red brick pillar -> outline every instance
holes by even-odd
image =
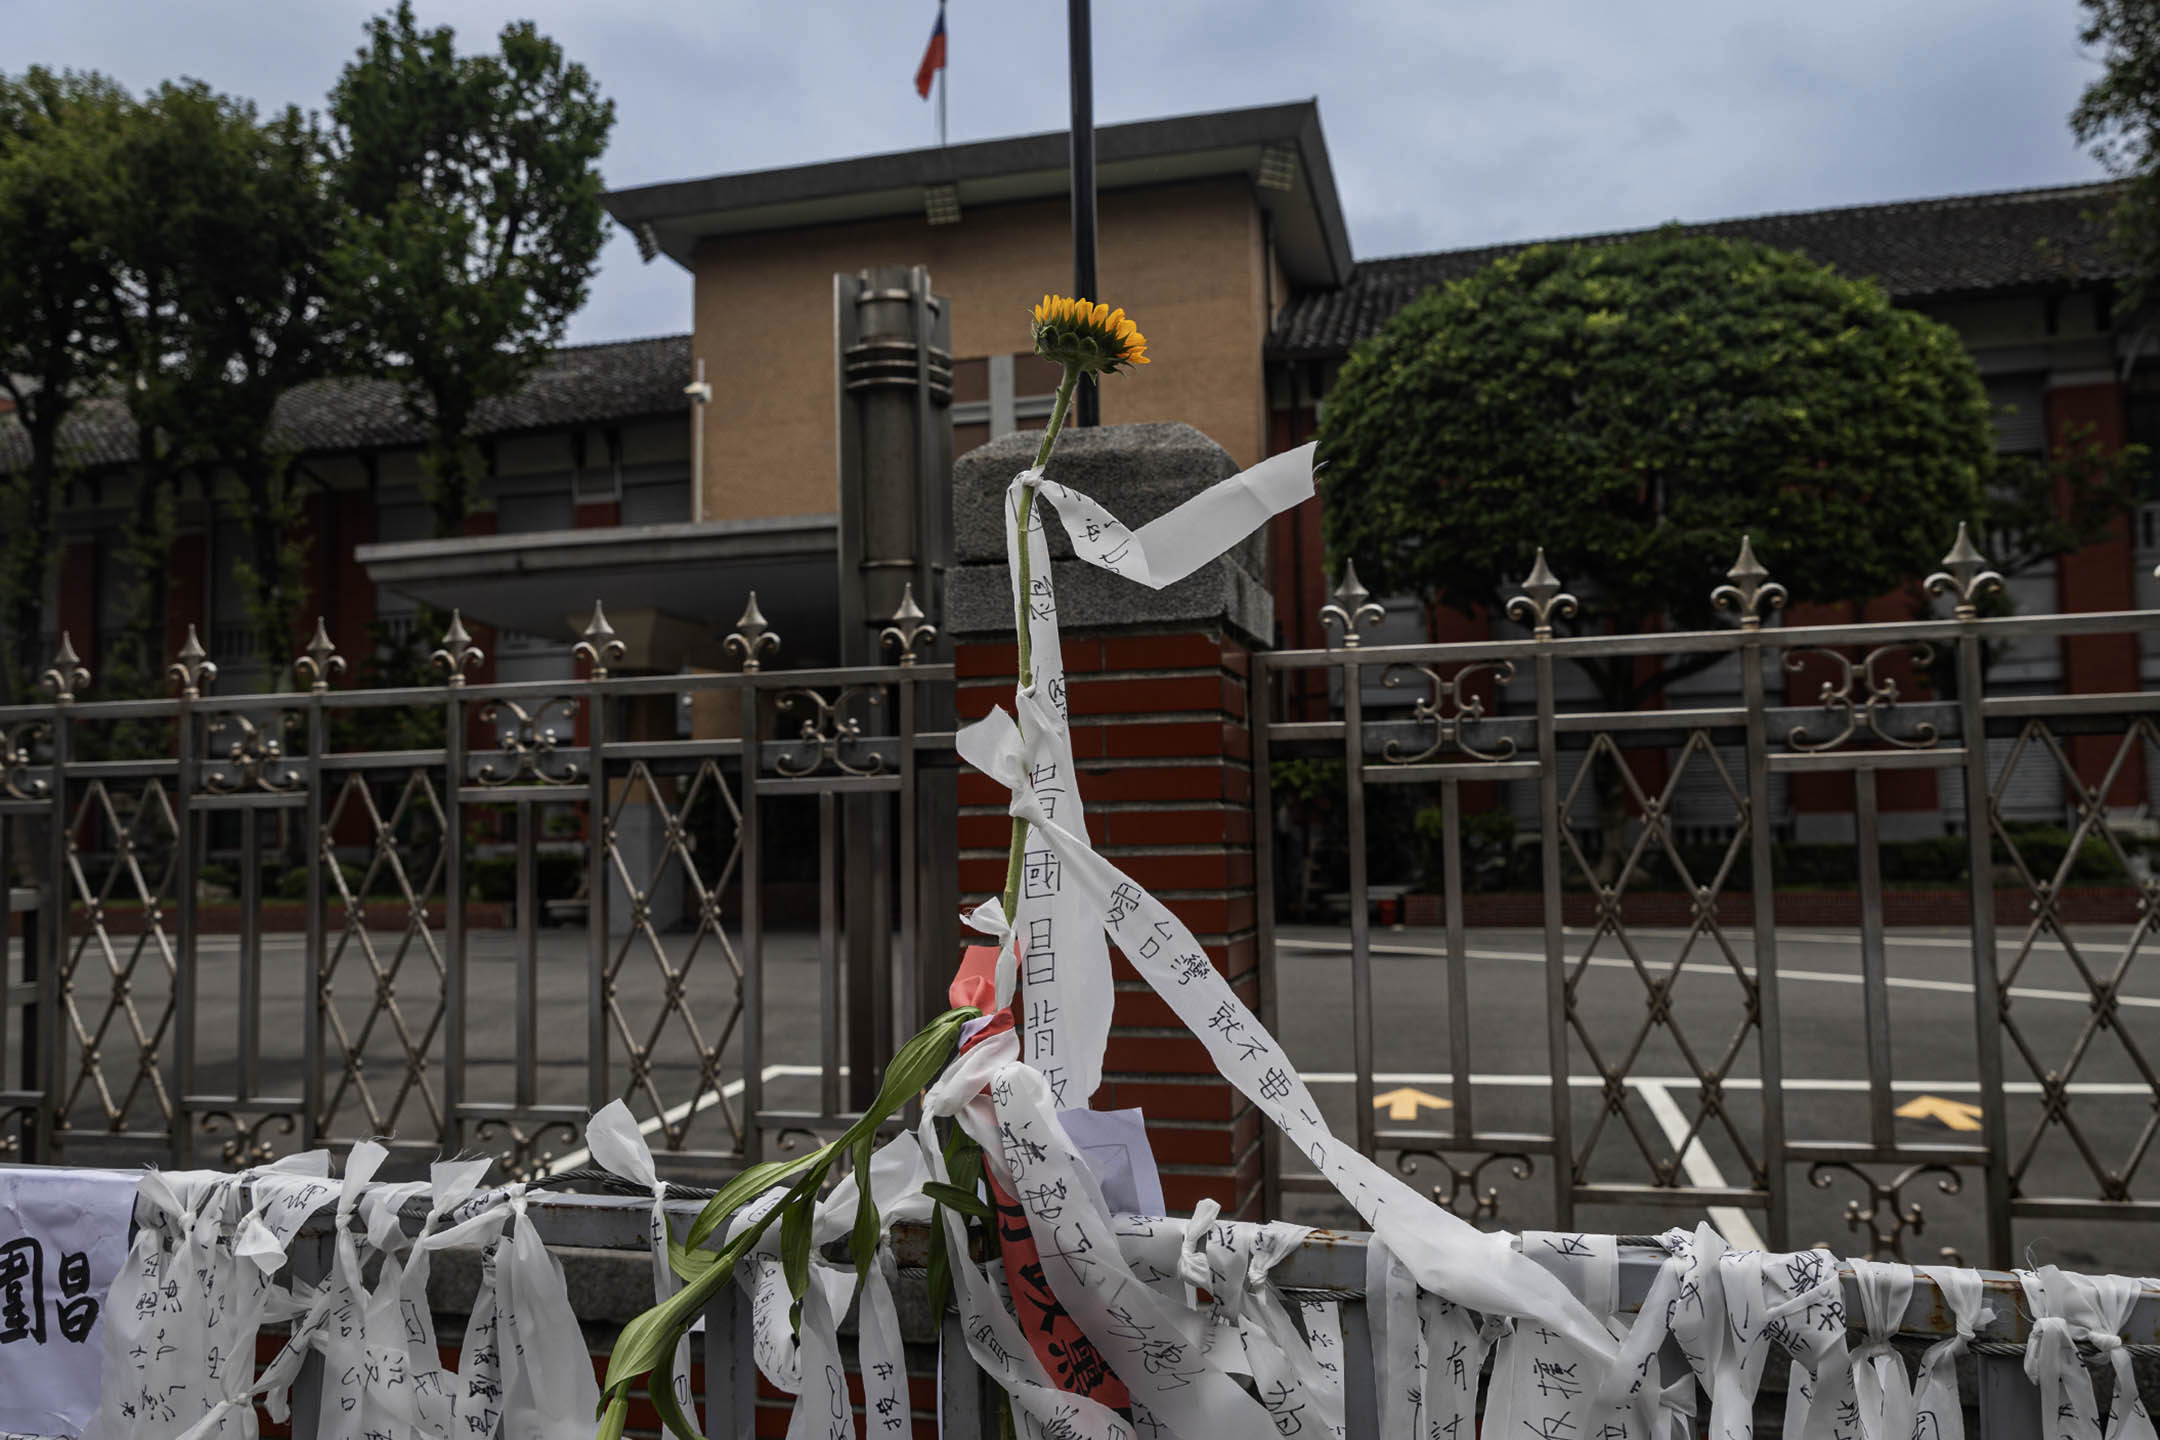
[[[1052,538],[1075,759],[1091,839],[1099,851],[1171,907],[1191,929],[1248,1006],[1259,1008],[1248,687],[1251,649],[1273,626],[1258,538],[1175,586],[1155,592],[1075,562],[1054,520]],[[1170,1210],[1181,1214],[1211,1196],[1231,1215],[1257,1216],[1261,1191],[1260,1114],[1218,1074],[1205,1049],[1113,949],[1114,1021],[1096,1108],[1143,1108]],[[1016,660],[1001,519],[1005,485],[1032,460],[1033,436],[996,440],[960,458],[955,473],[956,562],[948,604],[963,723],[1011,702]],[[1061,440],[1052,475],[1094,497],[1131,525],[1143,523],[1237,469],[1226,452],[1187,425],[1133,425],[1071,433]],[[1002,888],[1010,829],[1004,789],[970,770],[959,784],[960,889],[970,904]]]
[[[2133,548],[2127,520],[2117,517],[2105,538],[2072,556],[2064,557],[2057,566],[2058,607],[2063,613],[2136,610]],[[2104,455],[2121,450],[2127,433],[2120,385],[2108,382],[2050,388],[2046,398],[2048,434],[2057,449],[2094,443]],[[2068,693],[2136,692],[2140,687],[2137,636],[2126,634],[2063,637],[2062,642],[2063,689]],[[2080,778],[2089,786],[2101,782],[2120,744],[2120,736],[2072,736],[2068,745]],[[2144,795],[2142,746],[2124,764],[2107,799],[2112,806],[2137,805]],[[2057,496],[2058,507],[2067,502],[2067,495]]]

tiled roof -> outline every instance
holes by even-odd
[[[481,436],[608,422],[685,410],[689,403],[683,389],[692,374],[691,339],[687,334],[562,348],[516,393],[481,405],[473,430]],[[273,443],[302,454],[417,445],[425,438],[406,410],[397,384],[381,379],[333,379],[298,386],[280,399],[273,426]],[[77,408],[63,427],[63,442],[71,462],[90,467],[128,463],[135,456],[135,428],[118,399],[99,398]],[[0,415],[0,470],[18,469],[28,458],[28,438],[13,415]]]
[[[1838,208],[1684,225],[1684,233],[1743,238],[1802,252],[1849,275],[1877,278],[1899,300],[1910,301],[2119,277],[2123,272],[2105,235],[2115,186],[2101,183]],[[1278,316],[1269,341],[1271,352],[1286,355],[1336,355],[1377,332],[1394,313],[1427,288],[1473,273],[1498,258],[1530,247],[1525,243],[1361,261],[1349,283],[1339,290],[1310,292],[1294,298]],[[1560,239],[1544,243],[1603,245],[1648,233],[1641,230]]]

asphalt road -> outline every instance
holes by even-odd
[[[1608,1117],[1588,1160],[1591,1181],[1646,1179],[1652,1156],[1670,1160],[1699,1104],[1693,1061],[1724,1072],[1733,1134],[1714,1121],[1681,1159],[1694,1184],[1739,1183],[1760,1150],[1761,1065],[1732,967],[1753,970],[1748,936],[1730,936],[1730,956],[1703,938],[1688,949],[1671,991],[1672,1030],[1646,1025],[1645,975],[1662,976],[1682,954],[1680,932],[1635,932],[1632,952],[1581,931],[1566,936],[1582,1031],[1570,1035],[1571,1113],[1579,1149],[1603,1111],[1590,1047],[1613,1064],[1628,1056],[1627,1127]],[[1543,937],[1534,930],[1475,930],[1468,935],[1469,1055],[1450,1056],[1444,935],[1434,930],[1376,931],[1372,969],[1377,1087],[1447,1097],[1458,1060],[1470,1071],[1477,1131],[1549,1133],[1551,1122]],[[1868,1135],[1867,1057],[1858,943],[1852,932],[1789,930],[1779,937],[1783,1107],[1790,1139],[1857,1142]],[[2006,1095],[1987,1097],[1978,1087],[1968,944],[1960,934],[1892,931],[1887,956],[1893,1098],[2008,1105],[2013,1154],[2023,1154],[2040,1116],[2035,1072],[2005,1036]],[[636,1108],[669,1112],[696,1148],[728,1149],[741,1109],[742,1023],[728,1021],[735,971],[721,949],[667,936],[671,964],[684,966],[698,1034],[660,1012],[661,972],[640,941],[620,955],[623,1029],[653,1049],[652,1096]],[[393,981],[398,1015],[366,1020],[378,991],[361,954],[348,952],[333,980],[333,1007],[362,1054],[372,1111],[353,1080],[335,1090],[338,1132],[434,1133],[427,1095],[403,1071],[406,1042],[429,1052],[423,1083],[440,1095],[442,1040],[432,957],[415,945]],[[1276,986],[1279,1037],[1341,1132],[1355,1126],[1349,935],[1340,929],[1288,928],[1279,936]],[[824,1017],[814,935],[767,936],[763,1041],[767,1108],[816,1108]],[[538,1099],[573,1106],[585,1100],[587,949],[581,932],[544,929],[537,973]],[[2157,1114],[2150,1087],[2117,1033],[2093,1033],[2072,1076],[2070,1112],[2105,1169],[2126,1166]],[[514,1093],[511,935],[474,931],[468,973],[467,1098],[507,1101]],[[2012,1014],[2040,1066],[2063,1069],[2093,1017],[2085,986],[2062,946],[2040,945],[2013,977]],[[298,1094],[305,1015],[300,937],[270,936],[265,945],[258,1094]],[[2056,1220],[2019,1222],[2018,1245],[2043,1260],[2140,1273],[2160,1273],[2160,1226]],[[156,1095],[136,1074],[134,1036],[94,950],[78,966],[77,1006],[100,1051],[111,1100],[141,1124],[156,1116]],[[198,983],[198,1093],[225,1093],[236,1079],[237,957],[230,937],[205,937]],[[1925,1228],[1906,1248],[1919,1261],[1948,1246],[1971,1258],[1982,1253],[1978,1174],[1967,1172],[1964,1192],[1948,1196],[1922,1176],[1902,1196],[1925,1207]],[[1816,1189],[1804,1164],[1790,1169],[1795,1242],[1858,1249],[1844,1210],[1863,1190],[1850,1174]],[[2091,1197],[2099,1190],[2085,1159],[2058,1126],[2035,1149],[2022,1185],[2026,1194]],[[2120,988],[2122,1033],[2160,1063],[2160,961],[2136,959]],[[1540,1155],[1527,1181],[1495,1163],[1481,1177],[1500,1191],[1499,1222],[1517,1228],[1552,1223],[1550,1164]],[[1624,1204],[1579,1209],[1577,1223],[1631,1234],[1704,1219],[1704,1209]],[[128,989],[147,1033],[156,1033],[168,991],[157,952],[145,948]],[[2086,964],[2104,975],[2120,963],[2126,931],[2090,930],[2074,936]],[[1902,1143],[1972,1142],[1937,1117],[1897,1119]],[[107,1097],[86,1082],[72,1096],[78,1128],[100,1124]],[[718,1047],[724,1084],[717,1105],[700,1084],[699,1050]],[[1290,1197],[1297,1218],[1343,1220],[1347,1213],[1318,1196]],[[1444,1129],[1452,1117],[1412,1099],[1416,1120],[1379,1122]],[[1710,1218],[1740,1237],[1761,1218],[1721,1209]],[[2159,1158],[2140,1169],[2134,1192],[2160,1196]],[[83,1135],[70,1157],[93,1162],[108,1148]],[[391,968],[396,936],[375,936],[380,965]],[[573,1162],[570,1143],[550,1138],[545,1148]],[[2001,943],[2006,972],[2018,951],[2014,935]],[[142,1150],[113,1149],[109,1159],[143,1158]]]

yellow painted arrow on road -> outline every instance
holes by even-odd
[[[1406,1086],[1375,1096],[1372,1103],[1375,1109],[1387,1108],[1391,1121],[1415,1121],[1420,1108],[1444,1109],[1451,1108],[1451,1102],[1418,1089]]]
[[[1970,1132],[1981,1130],[1982,1107],[1966,1102],[1930,1095],[1921,1095],[1901,1106],[1894,1113],[1899,1117],[1917,1119],[1934,1119],[1953,1131]]]

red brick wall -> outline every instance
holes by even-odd
[[[1125,633],[1063,640],[1073,741],[1091,838],[1100,851],[1178,913],[1247,1005],[1259,1007],[1247,685],[1251,658],[1245,646],[1215,630],[1151,635]],[[1202,1197],[1213,1197],[1230,1215],[1257,1216],[1260,1203],[1260,1116],[1217,1072],[1204,1047],[1113,949],[1116,998],[1099,1108],[1144,1108],[1170,1211],[1184,1214]],[[970,771],[960,779],[960,889],[971,897],[994,894],[1003,886],[1010,827],[1003,788]],[[955,657],[963,722],[1010,703],[1017,657],[1014,644],[960,644]]]
[[[2136,610],[2132,541],[2127,521],[2118,517],[2104,539],[2058,564],[2058,606],[2063,612]],[[2051,443],[2060,447],[2084,437],[2110,455],[2124,447],[2126,432],[2121,386],[2111,383],[2053,388],[2047,394],[2047,422]],[[2063,637],[2061,644],[2064,691],[2071,693],[2134,692],[2140,688],[2137,636],[2119,634]],[[2120,743],[2119,737],[2095,735],[2072,737],[2069,750],[2082,780],[2089,786],[2101,783]],[[2107,799],[2111,805],[2136,805],[2144,796],[2142,748],[2118,772]],[[2057,496],[2058,507],[2068,502],[2066,493]]]

